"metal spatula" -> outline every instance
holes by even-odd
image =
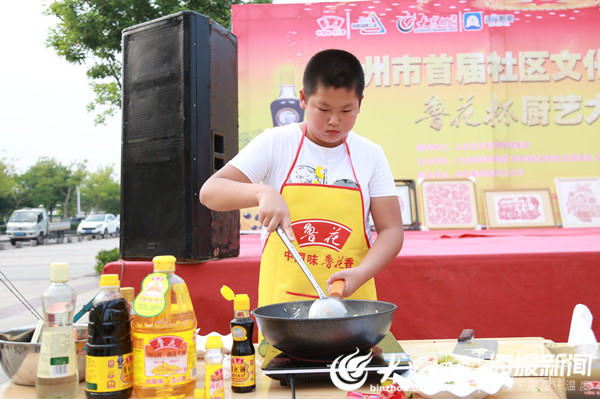
[[[347,310],[343,303],[338,299],[326,295],[319,285],[308,267],[305,263],[296,249],[285,233],[281,226],[277,226],[277,233],[300,267],[315,289],[319,296],[310,307],[308,318],[312,319],[317,318],[328,318],[345,317],[347,314]],[[346,283],[342,280],[337,280],[332,285],[332,293],[336,291],[336,296],[340,297]]]

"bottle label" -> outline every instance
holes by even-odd
[[[170,284],[166,273],[152,273],[145,277],[142,283],[141,291],[133,302],[133,309],[136,314],[143,317],[154,317],[160,314],[166,307],[166,294],[169,290]]]
[[[51,327],[45,326],[42,334],[41,349],[39,357],[37,376],[41,378],[49,378],[68,377],[76,374],[77,370],[77,366],[74,329],[73,326],[67,326]]]
[[[246,341],[248,337],[247,336],[247,332],[245,328],[241,326],[233,326],[231,330],[232,332],[232,337],[234,341]]]
[[[206,364],[206,376],[205,380],[206,396],[207,399],[224,399],[224,387],[223,370],[221,364]]]
[[[130,388],[133,383],[133,353],[116,356],[86,356],[86,391],[93,392],[112,392],[121,391]]]
[[[247,387],[255,385],[255,354],[247,356],[231,356],[231,372],[232,386],[237,387]]]
[[[196,355],[195,328],[190,330],[167,334],[150,334],[133,332],[134,385],[154,388],[186,384],[196,378]]]

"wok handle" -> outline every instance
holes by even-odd
[[[329,291],[331,297],[336,297],[340,299],[342,299],[346,284],[345,285],[345,280],[338,280],[332,281]]]
[[[317,292],[320,298],[326,298],[328,297],[321,288],[308,267],[305,263],[300,255],[292,243],[289,239],[281,226],[277,226],[277,233],[298,264]]]

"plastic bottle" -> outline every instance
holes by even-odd
[[[223,347],[221,337],[217,336],[209,336],[207,340],[205,348],[206,348],[205,363],[206,367],[205,382],[205,399],[224,399],[224,381],[223,368],[222,364],[223,360],[222,347]]]
[[[72,398],[77,396],[79,387],[79,377],[77,367],[77,361],[75,341],[75,332],[73,326],[73,318],[77,294],[68,284],[68,263],[51,263],[50,268],[50,278],[51,284],[42,295],[42,302],[44,317],[44,324],[36,380],[36,395],[38,399],[65,398]]]
[[[134,377],[133,388],[138,398],[167,398],[171,399],[187,397],[193,394],[196,382],[196,319],[188,289],[184,281],[175,274],[175,256],[158,256],[153,259],[155,272],[150,274],[143,280],[141,290],[134,302],[135,315],[132,322],[134,365]]]
[[[252,342],[254,323],[249,314],[250,303],[248,295],[244,294],[235,295],[229,287],[223,286],[220,293],[228,300],[234,300],[234,319],[230,322],[233,341],[231,353],[231,366],[232,392],[239,393],[253,392],[256,386],[255,363],[255,350]]]
[[[133,310],[133,303],[135,299],[135,294],[134,287],[120,287],[119,291],[121,295],[126,301],[128,305],[130,317],[133,318],[133,317],[135,313]]]
[[[89,313],[88,336],[86,351],[86,398],[91,399],[126,399],[131,396],[133,388],[133,356],[129,310],[126,300],[121,297],[119,290],[119,279],[117,274],[103,274],[99,282],[100,292],[94,299]]]

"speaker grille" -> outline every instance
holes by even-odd
[[[239,252],[239,212],[216,213],[199,204],[198,191],[211,174],[222,166],[238,152],[237,112],[237,41],[232,34],[205,16],[191,12],[182,12],[132,27],[124,30],[122,165],[121,255],[123,259],[149,259],[160,254],[172,254],[180,261],[195,261],[218,257],[238,256]]]

